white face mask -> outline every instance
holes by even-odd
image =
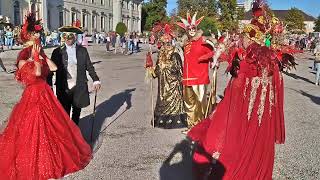
[[[193,28],[188,30],[188,35],[192,37],[194,37],[196,34],[196,28]]]

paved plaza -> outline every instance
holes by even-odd
[[[151,125],[151,105],[150,84],[146,83],[144,70],[145,52],[127,56],[123,55],[105,52],[105,46],[94,45],[88,48],[93,63],[102,83],[102,88],[97,97],[97,110],[95,120],[95,150],[94,157],[90,164],[83,170],[64,178],[68,180],[169,180],[191,180],[191,148],[180,130],[173,130],[153,129]],[[297,54],[298,67],[296,71],[284,75],[285,83],[285,103],[286,141],[285,145],[277,145],[274,170],[274,180],[313,180],[320,179],[320,160],[319,156],[320,150],[320,86],[315,86],[313,82],[315,77],[314,73],[310,68],[313,64],[311,53]],[[19,99],[22,92],[22,86],[15,81],[13,74],[0,73],[0,123],[4,122],[8,117],[12,109]],[[82,111],[81,129],[86,139],[90,140],[94,94],[91,94],[91,105]],[[1,53],[0,57],[8,69],[13,69],[18,50]],[[227,82],[227,77],[224,73],[226,65],[222,64],[219,70],[219,80],[218,85],[219,95],[222,95]],[[49,57],[53,49],[45,49]],[[154,81],[154,96],[156,96],[156,81]]]

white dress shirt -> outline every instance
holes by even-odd
[[[76,48],[76,44],[75,44],[71,46],[66,45],[66,50],[68,57],[68,64],[67,68],[69,75],[68,80],[67,78],[68,88],[71,89],[76,85],[77,75],[77,65]],[[99,81],[95,81],[94,80],[93,85],[97,85],[102,83]]]
[[[77,73],[77,65],[76,50],[76,46],[75,44],[71,46],[66,45],[66,50],[68,57],[68,64],[67,69],[70,76],[69,75],[67,81],[68,83],[68,88],[71,89],[76,85]]]

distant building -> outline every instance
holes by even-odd
[[[252,6],[253,0],[245,0],[244,5],[245,12],[246,12],[250,11]]]
[[[315,25],[316,18],[305,13],[306,12],[301,11],[304,17],[305,21],[304,20],[305,25],[306,33],[309,33],[314,31],[313,29]],[[273,10],[274,13],[276,17],[277,17],[281,20],[284,21],[289,11],[290,10]],[[252,11],[249,11],[245,13],[244,19],[240,22],[242,25],[247,24],[249,24],[252,17]]]
[[[19,25],[23,23],[23,18],[31,11],[36,13],[38,17],[43,19],[43,25],[46,30],[54,30],[65,25],[70,25],[78,18],[81,22],[81,26],[90,33],[94,31],[111,31],[115,30],[116,26],[119,22],[123,22],[128,28],[128,32],[141,32],[141,20],[142,4],[143,0],[0,0],[0,15],[6,16],[10,18],[10,22],[15,25]]]

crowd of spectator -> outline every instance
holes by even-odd
[[[108,52],[120,53],[128,55],[136,53],[140,51],[139,44],[142,43],[148,44],[149,40],[146,34],[130,33],[126,33],[122,36],[115,32],[94,32],[90,34],[86,31],[82,34],[78,34],[78,43],[86,47],[91,43],[100,44],[105,44],[106,50]],[[0,51],[9,50],[13,49],[14,46],[18,47],[22,45],[19,42],[18,37],[20,30],[19,26],[13,28],[9,26],[0,30]],[[56,30],[52,31],[53,32],[48,31],[41,33],[41,42],[42,46],[47,47],[57,46],[61,44],[61,33]]]

